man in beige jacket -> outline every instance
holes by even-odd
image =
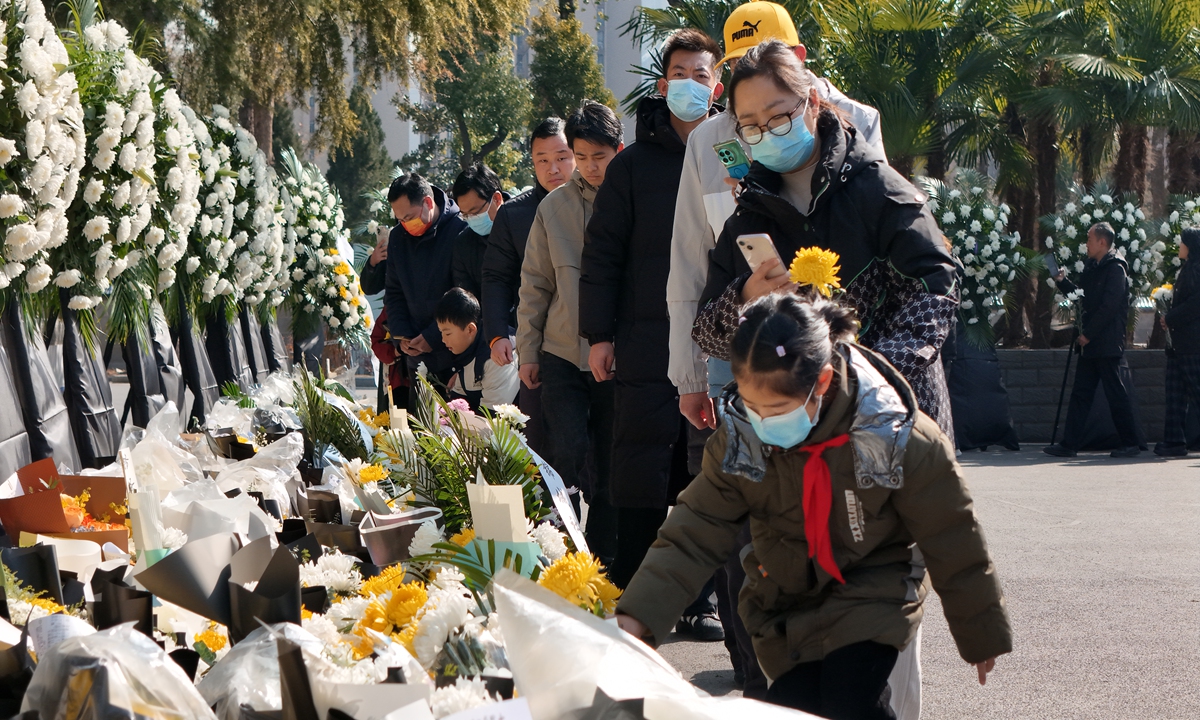
[[[623,149],[621,124],[612,110],[598,103],[587,101],[566,123],[566,137],[577,162],[571,179],[548,195],[539,206],[529,234],[522,268],[518,308],[517,354],[521,358],[520,379],[530,390],[542,386],[542,401],[551,465],[555,467],[568,487],[577,490],[590,452],[595,464],[586,498],[590,509],[586,532],[589,548],[608,566],[615,556],[616,517],[608,497],[608,479],[611,460],[614,397],[612,381],[596,382],[588,365],[589,345],[579,334],[579,282],[586,227],[592,213],[592,203],[612,158]]]

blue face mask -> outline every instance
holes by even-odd
[[[763,418],[748,407],[745,408],[750,424],[761,441],[765,444],[787,449],[797,446],[809,436],[815,424],[807,410],[807,405],[815,389],[815,384],[807,398],[800,406],[785,414]],[[818,398],[817,417],[820,413],[821,398]]]
[[[666,98],[669,109],[676,117],[685,122],[690,122],[700,119],[708,113],[711,103],[713,89],[691,79],[677,79],[668,81],[668,90]]]
[[[797,169],[811,157],[815,143],[815,139],[802,118],[809,107],[806,101],[803,111],[793,117],[790,132],[782,137],[766,131],[758,144],[750,146],[752,158],[771,170],[780,173],[786,173]]]
[[[477,215],[465,217],[465,220],[472,231],[481,236],[489,236],[493,226],[493,221],[486,209]]]

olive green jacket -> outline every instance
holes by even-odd
[[[656,639],[663,639],[715,569],[737,549],[737,532],[749,518],[753,544],[741,549],[747,580],[739,595],[739,610],[766,676],[776,679],[799,663],[819,660],[831,651],[864,640],[903,648],[915,637],[927,592],[926,564],[960,653],[967,662],[978,662],[1012,651],[1011,630],[1000,585],[954,449],[933,420],[917,410],[911,388],[881,356],[855,345],[840,345],[834,359],[834,391],[825,398],[826,410],[803,447],[850,432],[851,442],[823,452],[831,473],[832,499],[829,528],[834,557],[846,583],[841,585],[808,556],[802,505],[804,465],[810,454],[763,446],[746,420],[736,389],[728,391],[722,403],[722,425],[707,443],[702,472],[682,494],[616,609],[645,623]]]

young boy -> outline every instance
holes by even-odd
[[[491,360],[490,349],[479,331],[480,305],[475,296],[461,288],[453,288],[442,296],[436,307],[436,320],[443,342],[453,355],[451,393],[467,398],[473,412],[481,406],[491,409],[497,405],[514,403],[519,389],[518,364],[514,363],[501,366]]]

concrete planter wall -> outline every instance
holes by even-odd
[[[1021,443],[1046,443],[1050,441],[1066,359],[1067,350],[1001,350],[997,351],[1003,377],[1009,397],[1013,425]],[[1125,356],[1134,378],[1134,400],[1147,441],[1152,444],[1162,439],[1165,397],[1165,378],[1166,356],[1162,350],[1129,350]],[[1075,365],[1073,359],[1057,438],[1061,441]]]

